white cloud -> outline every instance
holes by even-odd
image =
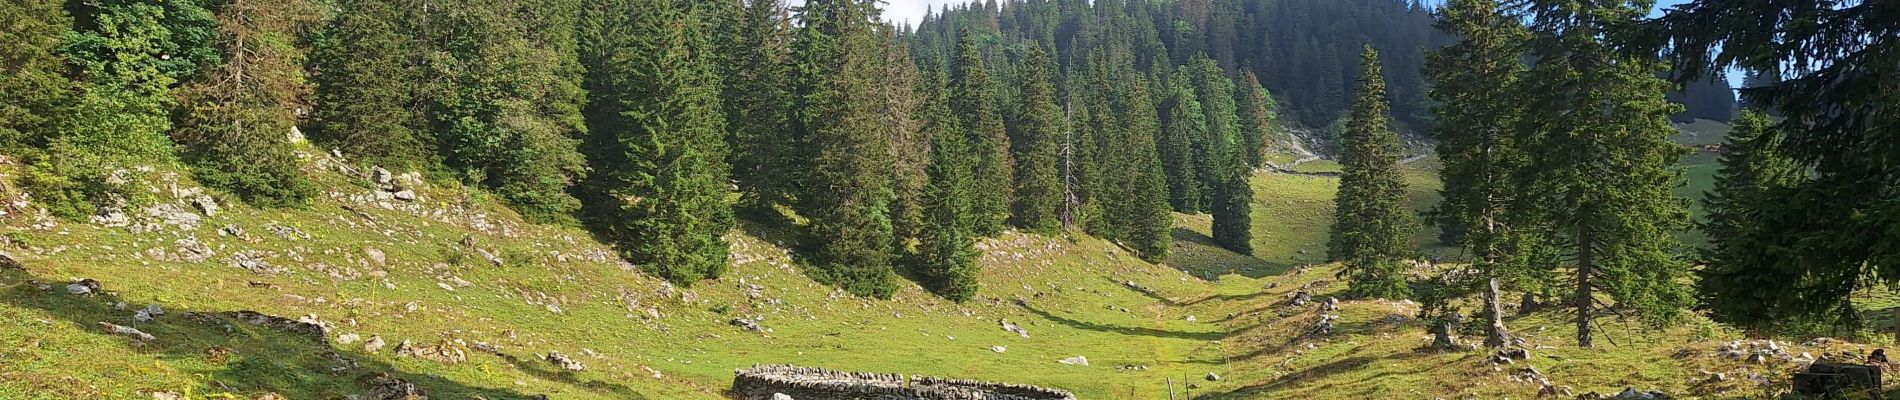
[[[913,27],[920,22],[928,9],[934,9],[941,10],[945,5],[970,3],[970,0],[883,0],[884,19],[893,23],[900,23],[908,21]],[[787,0],[791,6],[801,6],[805,0]]]

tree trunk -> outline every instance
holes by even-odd
[[[1490,324],[1485,342],[1485,346],[1494,348],[1507,346],[1512,341],[1510,335],[1501,318],[1501,310],[1498,278],[1491,278],[1484,297],[1485,305]]]
[[[1591,279],[1594,273],[1593,240],[1588,227],[1579,224],[1576,242],[1578,254],[1578,264],[1576,270],[1576,288],[1575,299],[1578,346],[1586,348],[1593,347],[1592,334],[1590,327],[1593,304],[1593,285]]]

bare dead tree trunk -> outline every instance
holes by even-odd
[[[1485,306],[1490,324],[1484,345],[1491,348],[1503,347],[1512,342],[1510,334],[1502,321],[1499,282],[1495,277],[1490,279],[1484,298]]]

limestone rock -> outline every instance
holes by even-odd
[[[1217,381],[1222,380],[1220,376],[1213,372],[1209,372],[1205,375],[1205,379],[1209,381]]]
[[[1076,356],[1059,360],[1058,362],[1062,364],[1071,365],[1088,366],[1089,364],[1088,359],[1084,356]]]
[[[219,205],[215,199],[208,195],[199,195],[191,200],[191,204],[207,217],[214,217],[219,210]]]
[[[336,339],[336,343],[340,345],[347,345],[355,343],[361,340],[360,336],[354,333],[346,333],[339,335]]]
[[[381,266],[386,264],[386,255],[382,250],[375,248],[365,248],[363,251],[370,261],[376,265]]]
[[[114,324],[102,321],[98,323],[102,328],[106,329],[109,333],[127,336],[136,339],[141,342],[155,340],[154,336],[134,328]]]
[[[1004,330],[1018,334],[1022,338],[1029,338],[1029,334],[1027,330],[1006,320],[1000,320],[999,322]]]
[[[417,194],[412,190],[405,189],[392,193],[392,199],[408,202],[415,202],[418,198]]]
[[[107,227],[122,227],[130,225],[130,217],[121,210],[114,208],[102,208],[94,215],[89,218],[92,223]]]
[[[363,384],[368,388],[362,395],[357,396],[357,400],[428,400],[428,397],[423,390],[409,382],[383,374],[379,374],[368,379]]]
[[[374,353],[379,351],[386,346],[385,341],[378,335],[372,335],[364,344],[364,351],[370,353]]]
[[[773,393],[772,400],[795,400],[793,397],[782,393]]]
[[[1004,346],[998,345],[996,346],[991,346],[990,348],[993,352],[998,353],[1003,353],[1007,351],[1007,348]]]
[[[546,357],[547,361],[562,369],[572,371],[581,371],[585,369],[584,365],[559,352],[550,352]]]
[[[397,355],[433,361],[448,364],[454,364],[467,361],[466,351],[450,342],[441,342],[431,345],[418,345],[406,339],[396,346]]]

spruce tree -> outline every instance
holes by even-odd
[[[528,220],[546,223],[570,222],[581,203],[568,193],[569,183],[585,178],[585,157],[578,151],[584,123],[580,108],[586,96],[580,85],[581,71],[576,55],[573,18],[579,14],[578,0],[537,0],[524,5],[543,12],[520,14],[521,2],[502,0],[480,0],[457,7],[442,7],[436,16],[444,26],[430,27],[426,33],[441,52],[428,63],[427,73],[438,77],[427,90],[430,119],[445,166],[463,181],[489,189]]]
[[[893,237],[889,206],[894,197],[890,172],[894,168],[887,128],[882,124],[879,77],[883,55],[873,23],[879,12],[872,0],[812,0],[799,10],[798,19],[804,23],[793,43],[795,128],[805,140],[800,159],[810,166],[806,173],[812,182],[800,196],[800,211],[811,220],[809,229],[816,246],[812,255],[814,277],[860,296],[887,298],[897,289],[892,263]]]
[[[1202,120],[1205,127],[1200,137],[1193,138],[1195,158],[1195,175],[1204,191],[1198,209],[1212,213],[1226,185],[1230,184],[1229,175],[1235,170],[1232,165],[1234,160],[1245,160],[1234,157],[1241,149],[1234,83],[1226,77],[1225,72],[1215,61],[1203,55],[1198,55],[1180,69],[1179,73],[1186,78],[1205,114]]]
[[[1519,181],[1536,173],[1524,169],[1530,160],[1517,142],[1516,124],[1524,107],[1518,82],[1526,68],[1521,60],[1528,34],[1518,18],[1501,9],[1495,0],[1452,0],[1439,10],[1439,29],[1463,39],[1432,54],[1426,71],[1433,82],[1430,97],[1437,102],[1435,123],[1430,127],[1441,162],[1442,200],[1429,215],[1443,230],[1459,233],[1456,243],[1474,258],[1468,264],[1471,273],[1445,275],[1467,279],[1441,282],[1424,302],[1429,307],[1449,306],[1450,299],[1474,294],[1491,278],[1499,278],[1508,286],[1535,287],[1527,246],[1538,242],[1525,236],[1538,230],[1512,228],[1532,224],[1519,209],[1518,202],[1538,200],[1517,195]]]
[[[1667,138],[1676,133],[1668,118],[1681,109],[1664,98],[1669,85],[1658,76],[1664,65],[1649,53],[1622,51],[1606,40],[1629,32],[1623,30],[1648,13],[1644,1],[1620,1],[1580,4],[1557,1],[1537,1],[1529,4],[1533,25],[1532,58],[1542,60],[1532,67],[1523,94],[1531,96],[1522,123],[1530,141],[1523,148],[1535,149],[1529,171],[1535,171],[1534,182],[1525,194],[1542,200],[1532,202],[1573,264],[1568,281],[1579,346],[1592,347],[1594,317],[1608,307],[1653,322],[1673,321],[1693,300],[1688,287],[1680,283],[1689,275],[1690,264],[1676,253],[1680,245],[1672,234],[1689,226],[1685,201],[1673,193],[1681,178],[1674,164],[1685,151]]]
[[[1011,139],[1015,172],[1012,220],[1016,226],[1030,232],[1052,234],[1059,228],[1058,210],[1064,199],[1062,177],[1059,173],[1060,142],[1067,128],[1061,111],[1057,104],[1051,60],[1040,46],[1030,43],[1024,66],[1023,106],[1017,119],[1022,122],[1018,134]]]
[[[1264,165],[1267,147],[1271,145],[1275,136],[1274,132],[1277,116],[1275,112],[1277,105],[1266,89],[1262,85],[1253,71],[1243,71],[1236,94],[1236,105],[1239,115],[1239,141],[1246,165],[1250,167],[1260,167]]]
[[[1661,38],[1638,37],[1640,44],[1669,43],[1678,79],[1686,83],[1701,78],[1702,72],[1740,69],[1754,76],[1741,90],[1743,102],[1777,118],[1774,135],[1783,137],[1780,149],[1812,172],[1810,177],[1795,187],[1765,192],[1771,206],[1753,218],[1761,233],[1727,245],[1733,248],[1753,249],[1744,261],[1759,278],[1752,301],[1760,301],[1758,317],[1783,321],[1793,318],[1830,323],[1853,330],[1861,311],[1854,308],[1855,291],[1900,278],[1900,236],[1894,218],[1868,218],[1872,215],[1894,215],[1900,204],[1900,165],[1893,162],[1900,153],[1892,144],[1900,123],[1900,91],[1892,90],[1900,80],[1900,65],[1891,61],[1900,36],[1895,34],[1893,3],[1846,0],[1795,0],[1733,1],[1695,0],[1674,7],[1644,32],[1660,34]]]
[[[56,134],[62,116],[68,116],[74,95],[70,92],[77,84],[66,76],[66,59],[59,51],[65,36],[71,33],[72,21],[61,6],[63,2],[50,0],[26,0],[0,3],[0,20],[10,21],[8,29],[0,30],[0,43],[9,43],[0,47],[0,60],[5,60],[5,66],[0,68],[0,98],[9,99],[0,103],[0,150],[17,156],[46,145],[46,141]]]
[[[1239,152],[1229,152],[1230,161],[1224,164],[1229,171],[1221,176],[1222,182],[1214,189],[1211,232],[1213,240],[1221,247],[1237,253],[1248,255],[1253,254],[1252,239],[1252,218],[1253,192],[1250,181],[1252,169],[1247,166],[1244,153]]]
[[[1159,133],[1158,141],[1162,166],[1166,174],[1170,203],[1175,211],[1189,214],[1203,212],[1207,189],[1197,167],[1206,164],[1201,160],[1214,155],[1199,151],[1202,140],[1207,137],[1208,127],[1205,113],[1199,100],[1192,90],[1186,87],[1174,90],[1168,101],[1166,125]]]
[[[308,101],[309,90],[304,75],[305,50],[297,42],[299,35],[320,20],[322,13],[317,4],[296,0],[276,2],[267,5],[255,0],[230,0],[216,9],[219,34],[217,44],[227,56],[201,76],[179,90],[182,106],[172,138],[183,146],[185,158],[199,182],[228,191],[251,204],[261,206],[293,206],[307,203],[318,191],[303,173],[288,139],[296,122],[296,109]]]
[[[940,86],[931,85],[933,89],[924,110],[925,130],[931,139],[931,162],[929,166],[929,184],[923,202],[924,225],[920,232],[914,264],[920,271],[928,288],[948,299],[959,302],[970,300],[977,290],[979,269],[975,262],[979,255],[974,246],[977,239],[973,227],[969,224],[973,198],[975,157],[971,154],[968,136],[962,132],[957,119],[949,110],[947,97]]]
[[[1131,73],[1124,73],[1117,82],[1126,82],[1119,91],[1117,109],[1124,110],[1123,130],[1119,142],[1126,144],[1116,158],[1121,176],[1118,181],[1122,183],[1120,206],[1111,209],[1111,214],[1127,220],[1122,239],[1123,243],[1136,251],[1140,258],[1149,262],[1160,263],[1168,258],[1172,242],[1173,218],[1169,201],[1169,184],[1155,140],[1160,125],[1146,80]]]
[[[951,107],[970,136],[977,162],[974,167],[976,184],[972,224],[980,236],[992,236],[1002,232],[1010,216],[1011,180],[1010,143],[996,103],[996,92],[987,67],[977,48],[975,34],[966,29],[960,37],[952,82]]]
[[[1752,241],[1777,234],[1760,225],[1760,216],[1772,208],[1784,206],[1773,202],[1770,192],[1791,189],[1805,180],[1807,172],[1781,149],[1781,139],[1768,117],[1759,110],[1747,110],[1729,133],[1721,156],[1714,189],[1701,201],[1706,214],[1698,226],[1710,240],[1702,254],[1703,269],[1698,270],[1697,292],[1703,306],[1709,309],[1714,319],[1748,327],[1759,331],[1776,322],[1787,322],[1801,315],[1783,315],[1785,311],[1770,308],[1778,292],[1760,290],[1778,284],[1777,280],[1785,278],[1751,264]]]
[[[382,166],[396,171],[440,169],[435,138],[422,122],[425,116],[419,113],[423,78],[419,66],[427,50],[417,48],[418,39],[412,12],[403,2],[384,0],[341,0],[336,4],[340,10],[311,54],[311,69],[320,72],[311,77],[316,87],[310,137],[315,142],[365,164]]]
[[[1367,45],[1362,56],[1362,72],[1356,101],[1347,121],[1347,130],[1341,140],[1340,162],[1342,170],[1336,202],[1337,208],[1329,242],[1329,258],[1346,264],[1345,275],[1352,291],[1357,295],[1375,298],[1403,298],[1409,295],[1404,262],[1414,254],[1409,240],[1417,227],[1407,201],[1406,187],[1398,167],[1401,148],[1397,134],[1389,127],[1387,99],[1378,53]]]
[[[721,75],[724,79],[722,103],[727,119],[733,176],[742,193],[741,202],[744,207],[762,210],[776,204],[789,204],[793,201],[798,161],[792,150],[798,146],[787,125],[791,116],[787,111],[790,101],[785,82],[789,77],[786,62],[790,35],[785,6],[780,0],[749,0],[741,7],[733,6],[737,13],[719,21],[729,32],[720,48],[725,60]]]
[[[588,191],[590,218],[615,242],[629,261],[660,277],[685,285],[722,275],[727,269],[729,248],[723,237],[734,223],[727,197],[729,193],[725,121],[719,102],[720,87],[701,19],[704,11],[670,0],[592,0],[585,6],[591,29],[582,36],[590,72],[587,85],[595,90],[587,115],[594,151]]]
[[[901,255],[914,251],[912,243],[926,226],[924,201],[929,187],[928,166],[930,159],[930,138],[925,135],[923,112],[925,98],[919,95],[923,81],[916,63],[911,57],[910,47],[896,36],[897,32],[887,27],[880,27],[882,57],[880,77],[882,106],[880,110],[890,147],[888,151],[893,157],[893,168],[890,172],[895,196],[891,205],[891,215],[894,238],[893,246]]]

